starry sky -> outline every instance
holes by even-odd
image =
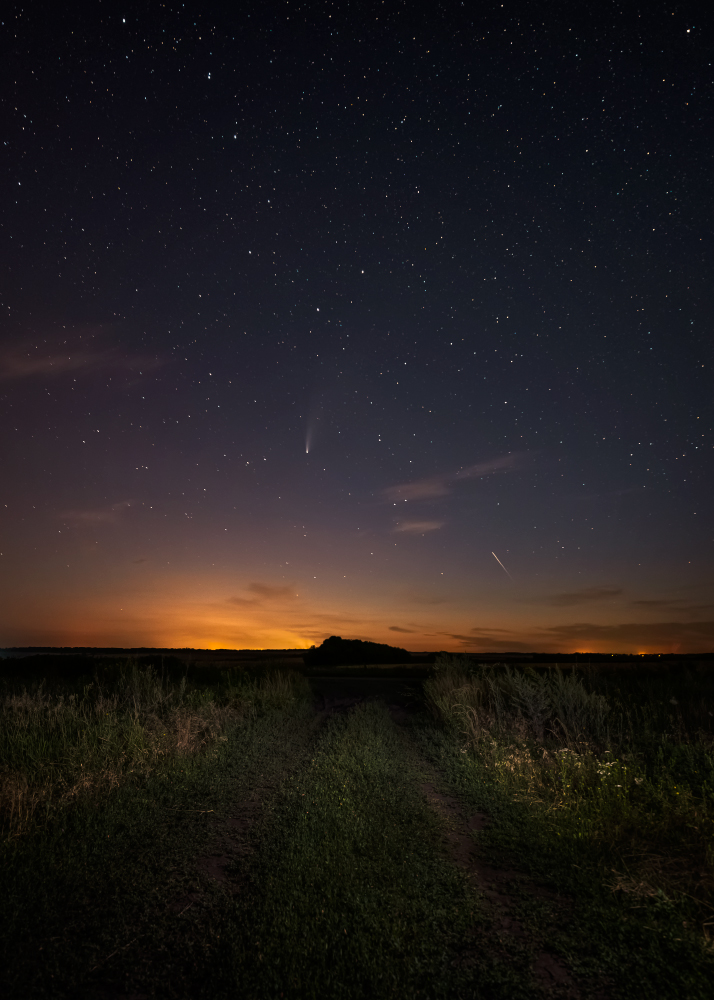
[[[712,158],[712,24],[703,4],[410,3],[276,3],[7,5],[0,30],[3,197],[0,201],[0,645],[140,645],[248,648],[304,648],[332,634],[399,644],[411,650],[693,652],[714,649]]]

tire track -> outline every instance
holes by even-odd
[[[429,805],[442,821],[444,846],[453,863],[465,873],[483,900],[492,927],[485,934],[479,931],[480,949],[491,948],[501,957],[506,958],[504,946],[509,940],[524,948],[533,948],[534,956],[530,964],[530,972],[537,987],[547,995],[568,1000],[582,1000],[583,994],[563,959],[554,952],[539,947],[533,936],[516,915],[517,905],[516,892],[523,891],[552,901],[564,908],[569,902],[544,887],[535,885],[526,875],[514,869],[496,867],[488,862],[478,840],[478,834],[493,824],[490,816],[482,811],[470,812],[457,797],[443,790],[444,780],[435,767],[424,758],[405,727],[405,713],[390,708],[391,714],[424,778],[419,785],[420,790]],[[607,1000],[606,994],[597,994],[597,1000]]]

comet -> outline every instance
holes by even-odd
[[[501,561],[492,550],[492,554],[498,563],[510,579],[513,581],[513,579],[511,575]]]
[[[306,429],[305,446],[305,453],[308,454],[313,447],[319,428],[319,414],[312,413],[309,418]]]

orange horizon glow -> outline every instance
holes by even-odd
[[[441,651],[476,655],[488,653],[627,654],[707,653],[714,649],[705,623],[620,622],[601,620],[589,624],[577,621],[576,616],[494,600],[479,613],[480,624],[474,625],[474,613],[460,597],[424,608],[409,591],[392,591],[391,600],[359,586],[342,592],[335,588],[267,582],[178,574],[145,577],[143,583],[124,581],[113,590],[80,586],[71,594],[38,596],[31,600],[21,594],[5,594],[0,646],[94,647],[200,649],[307,649],[332,635],[385,643],[414,652]],[[648,632],[652,641],[642,642]]]

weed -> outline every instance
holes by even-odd
[[[223,685],[187,684],[186,675],[174,680],[150,665],[143,668],[131,660],[120,666],[116,678],[81,683],[75,691],[67,689],[50,694],[42,680],[31,689],[8,685],[0,703],[0,833],[8,839],[24,835],[39,819],[46,822],[81,797],[103,795],[131,778],[136,779],[164,766],[168,760],[205,752],[225,737],[232,727],[265,712],[286,707],[305,694],[305,683],[298,675],[277,671],[256,678],[227,674]]]
[[[547,730],[569,742],[583,738],[604,739],[609,708],[606,698],[594,691],[588,691],[577,674],[556,669],[538,673],[533,668],[519,669],[504,665],[473,665],[466,657],[452,657],[444,654],[437,660],[435,675],[424,683],[426,705],[438,719],[451,720],[460,713],[465,714],[472,732],[520,730],[542,741]]]
[[[421,735],[471,806],[489,811],[496,821],[483,838],[495,848],[506,850],[536,875],[577,895],[583,921],[591,920],[591,928],[581,927],[585,937],[599,921],[610,922],[612,931],[601,935],[601,948],[612,948],[616,932],[631,940],[634,914],[652,933],[637,945],[638,952],[679,953],[679,961],[691,964],[692,984],[713,961],[705,955],[714,913],[714,746],[708,731],[692,731],[697,712],[673,716],[672,707],[686,706],[689,679],[684,677],[678,690],[670,678],[645,678],[640,690],[633,676],[620,688],[615,677],[593,677],[576,671],[517,669],[447,661],[425,686],[427,704],[443,725],[441,734]],[[655,982],[662,972],[657,960],[645,977]],[[682,995],[682,981],[669,993],[660,981],[661,995]],[[652,697],[665,680],[670,699]],[[624,956],[617,977],[626,977]],[[700,995],[690,983],[691,997]]]

